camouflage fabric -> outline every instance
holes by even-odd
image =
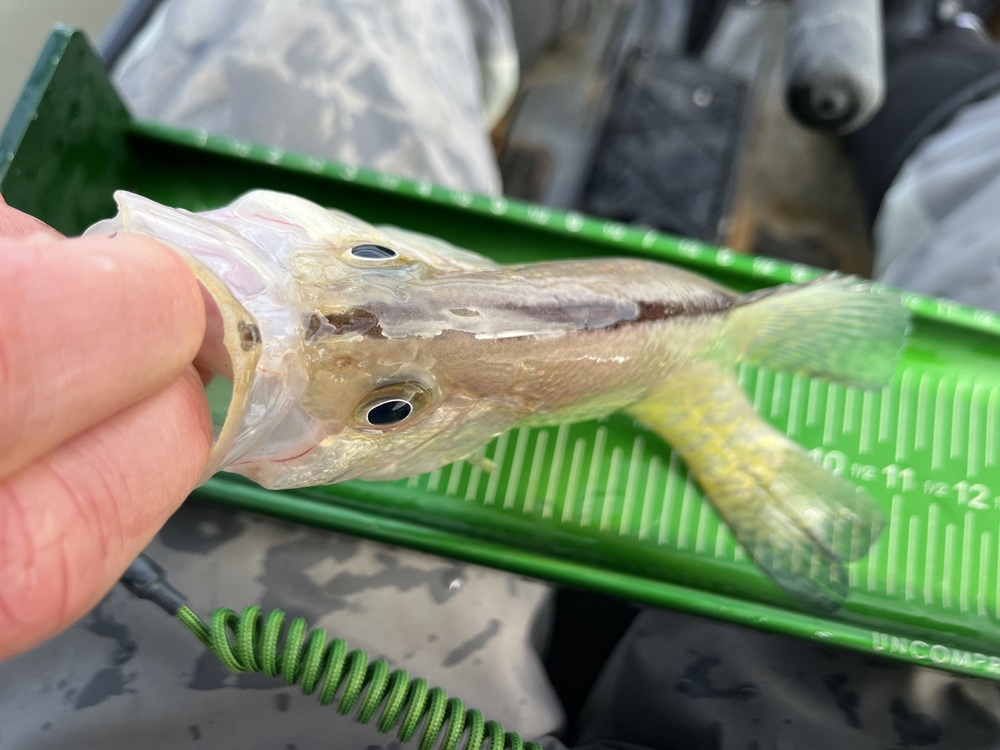
[[[115,79],[132,110],[140,117],[209,131],[448,186],[492,194],[501,192],[499,173],[488,139],[489,126],[505,111],[517,87],[518,61],[505,0],[429,0],[368,3],[364,0],[298,0],[293,3],[270,0],[166,0],[116,67]]]
[[[571,745],[578,750],[637,747],[658,750],[890,750],[922,747],[931,750],[996,750],[1000,743],[1000,685],[995,682],[882,659],[800,639],[730,625],[680,613],[652,610],[641,612],[615,650],[591,694]],[[610,737],[622,745],[605,744]]]
[[[189,502],[172,518],[147,552],[168,571],[170,581],[190,597],[190,606],[204,616],[220,605],[240,609],[254,603],[302,617],[349,643],[429,681],[530,737],[555,730],[562,715],[535,650],[546,631],[549,587],[513,575],[207,504]],[[30,652],[0,664],[0,748],[24,750],[39,748],[233,748],[370,750],[393,747],[391,737],[359,724],[273,677],[231,673],[181,625],[154,606],[116,586],[92,612],[70,630]]]
[[[875,262],[876,277],[885,283],[931,295],[945,297],[978,307],[1000,311],[1000,247],[997,242],[995,211],[1000,202],[1000,141],[995,126],[1000,116],[1000,92],[964,107],[945,128],[927,138],[908,159],[886,195],[874,228],[878,249]]]

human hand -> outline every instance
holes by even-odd
[[[192,365],[206,329],[204,304],[196,279],[177,256],[150,238],[126,234],[68,239],[0,200],[0,658],[25,650],[67,627],[100,599],[194,487],[207,463],[211,440],[210,418],[202,384]]]

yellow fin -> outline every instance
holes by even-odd
[[[884,524],[882,511],[872,498],[848,481],[828,473],[812,461],[802,448],[758,418],[736,381],[712,363],[704,363],[672,377],[648,399],[630,408],[629,413],[666,440],[686,461],[688,468],[743,547],[781,588],[814,607],[828,611],[841,605],[847,594],[847,575],[844,562],[862,557],[878,537]]]

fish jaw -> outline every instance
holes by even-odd
[[[151,236],[172,248],[194,273],[206,298],[207,332],[195,364],[232,382],[232,393],[223,423],[214,425],[213,445],[201,482],[237,460],[255,445],[262,434],[269,434],[293,407],[304,389],[304,370],[287,351],[296,345],[286,333],[292,327],[293,294],[282,281],[281,265],[273,258],[261,258],[259,248],[227,224],[182,210],[169,208],[137,195],[120,190],[114,195],[119,211],[117,216],[91,226],[84,234],[124,231]]]

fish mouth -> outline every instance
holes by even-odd
[[[193,363],[205,379],[207,395],[213,390],[208,387],[213,375],[231,383],[222,412],[222,396],[218,396],[220,409],[212,407],[213,437],[208,463],[199,481],[199,486],[228,464],[227,458],[237,445],[244,417],[250,406],[252,388],[262,349],[259,327],[255,319],[214,275],[195,260],[182,256],[197,277],[204,297],[206,309],[206,336]]]

